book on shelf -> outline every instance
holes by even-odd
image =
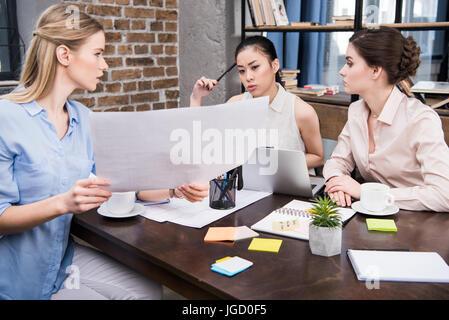
[[[400,91],[409,97],[416,98],[422,102],[425,103],[424,97],[419,93],[415,93],[411,91],[411,87],[412,88],[414,84],[412,80],[410,78],[406,78],[408,79],[405,79],[396,84],[396,85]]]
[[[338,21],[342,21],[353,20],[355,19],[354,15],[341,15],[339,16],[333,16],[332,15],[331,20]]]
[[[296,88],[298,83],[298,80],[296,79],[282,79],[283,84],[285,89]]]
[[[327,25],[354,25],[355,18],[354,15],[343,15],[339,16],[332,16],[331,19],[334,22]],[[367,16],[363,16],[362,19],[365,20]]]
[[[321,96],[325,95],[326,91],[325,89],[314,89],[299,87],[301,88],[296,88],[288,89],[288,91],[294,94],[299,95],[304,95]]]
[[[336,22],[347,21],[354,21],[355,19],[354,15],[341,15],[339,16],[332,16],[331,19],[332,20]],[[363,15],[362,18],[364,20],[368,17],[365,15]]]
[[[262,0],[248,0],[249,8],[251,11],[254,18],[254,26],[258,27],[259,26],[263,26],[264,24],[263,16],[262,15],[260,1]]]
[[[296,88],[298,84],[297,76],[301,70],[297,69],[283,69],[281,70],[280,71],[281,81],[285,89]]]
[[[270,5],[271,3],[272,10],[276,25],[279,26],[285,26],[289,25],[289,22],[285,7],[284,0],[270,0]]]
[[[282,0],[247,0],[250,15],[252,24],[257,27],[262,26],[276,26],[288,25],[289,23],[285,8],[284,1]]]
[[[307,21],[301,22],[293,21],[289,23],[291,24],[289,25],[294,26],[300,27],[305,26],[303,27],[312,26],[316,26],[321,24],[318,22],[313,22]]]
[[[282,69],[281,68],[280,73],[281,78],[296,78],[297,74],[301,73],[299,69]]]
[[[251,21],[253,26],[257,26],[255,14],[253,6],[253,0],[247,0],[249,14],[250,14]]]
[[[257,27],[266,25],[269,26],[275,26],[276,22],[270,0],[247,0],[248,5],[250,13],[252,24]]]
[[[261,0],[262,8],[263,13],[265,18],[265,25],[271,26],[275,26],[276,24],[274,14],[270,0]]]
[[[307,89],[312,89],[325,90],[325,94],[329,95],[333,95],[339,93],[339,86],[337,85],[331,85],[313,84],[307,84],[303,87]]]
[[[265,13],[263,8],[263,4],[264,0],[258,0],[260,8],[260,10],[262,17],[263,25],[266,25],[267,24],[265,16]]]
[[[354,20],[338,20],[336,21],[332,24],[330,25],[354,25]]]

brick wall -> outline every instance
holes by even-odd
[[[170,108],[177,108],[179,103],[178,39],[178,0],[83,0],[81,1],[67,1],[79,6],[81,10],[98,19],[104,26],[106,37],[105,59],[109,66],[96,91],[92,93],[84,90],[77,90],[72,94],[71,99],[79,101],[95,111],[140,111]]]

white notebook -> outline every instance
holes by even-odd
[[[419,282],[449,282],[449,266],[437,252],[423,252],[391,251],[361,250],[349,249],[347,253],[358,279],[362,281],[373,281],[377,280],[382,281],[396,281]]]
[[[311,219],[311,214],[304,210],[311,209],[315,203],[297,200],[293,200],[283,207],[272,212],[262,219],[250,227],[254,230],[278,235],[288,237],[305,240],[309,240],[309,226]],[[286,221],[290,221],[297,218],[299,221],[299,227],[293,230],[287,231],[279,231],[273,230],[273,222]],[[343,222],[344,222],[351,218],[355,214],[355,210],[348,208],[337,208]]]

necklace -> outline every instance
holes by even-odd
[[[375,118],[379,117],[375,114],[372,114],[373,119],[374,118]]]

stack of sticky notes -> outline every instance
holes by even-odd
[[[254,264],[252,262],[237,256],[233,257],[226,257],[222,259],[218,260],[213,264],[211,266],[211,270],[213,271],[230,277],[245,270]]]
[[[379,219],[367,218],[366,221],[367,226],[368,230],[373,231],[397,232],[397,228],[395,223],[394,220],[390,219]]]
[[[233,242],[258,236],[259,234],[252,230],[246,226],[242,226],[238,227],[210,227],[207,232],[204,239],[205,242],[214,243],[233,243]]]
[[[250,244],[248,248],[248,250],[269,252],[278,253],[282,243],[282,240],[278,239],[277,239],[276,239],[254,238]]]

